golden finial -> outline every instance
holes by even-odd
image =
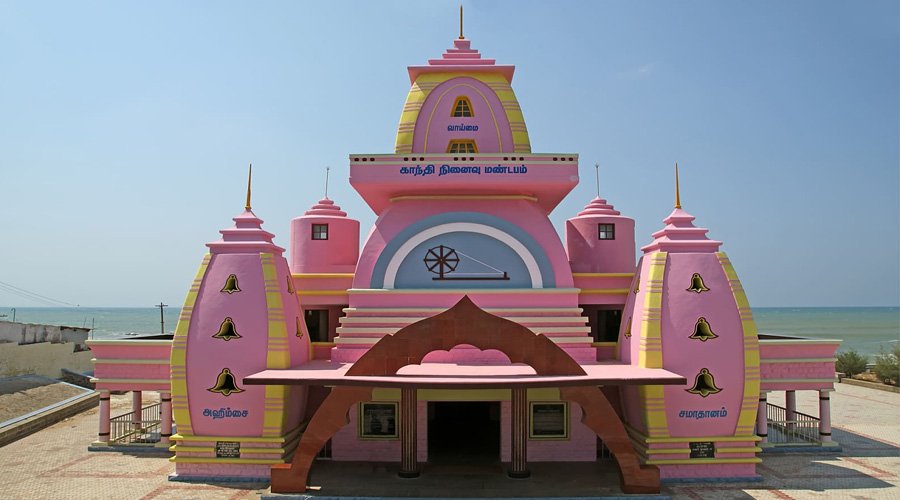
[[[459,15],[460,19],[460,26],[459,39],[464,39],[463,30],[463,7],[464,6],[460,5],[460,11]]]
[[[675,204],[674,208],[678,209],[682,208],[680,200],[680,189],[679,185],[678,166],[676,161],[675,166],[675,171],[676,191]]]
[[[248,178],[247,193],[245,209],[249,212],[251,209],[251,191],[252,169],[252,163],[250,163]]]
[[[329,178],[330,166],[326,166],[326,170],[325,189],[324,198],[328,200],[328,188]]]

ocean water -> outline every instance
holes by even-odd
[[[812,308],[754,308],[753,312],[759,332],[764,333],[843,340],[840,350],[854,349],[860,353],[871,357],[879,353],[879,349],[889,350],[893,343],[900,342],[900,307],[853,307],[831,308],[816,307]],[[159,308],[29,308],[16,308],[16,320],[20,322],[74,326],[93,328],[92,338],[117,338],[138,335],[159,334],[161,330]],[[164,310],[164,331],[169,334],[174,332],[180,308],[167,306]],[[11,308],[0,307],[0,315],[7,314],[2,320],[12,320]]]

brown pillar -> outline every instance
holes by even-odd
[[[403,387],[401,390],[400,413],[399,426],[401,446],[401,467],[398,475],[403,478],[414,478],[419,476],[417,464],[417,395],[416,388],[412,387]]]
[[[527,460],[528,419],[527,402],[527,389],[523,388],[512,388],[511,415],[511,466],[508,472],[508,476],[512,478],[526,478],[530,476],[530,472],[526,468]]]

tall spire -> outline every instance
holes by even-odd
[[[248,179],[247,192],[245,210],[250,211],[251,209],[251,191],[252,169],[252,161],[249,168]]]
[[[595,172],[596,182],[597,198],[601,197],[600,196],[600,186],[599,171],[599,167],[600,169],[599,163],[595,163]]]
[[[676,183],[675,203],[674,208],[678,209],[682,208],[680,200],[680,189],[679,185],[678,166],[677,161],[675,164],[675,185]]]
[[[459,16],[460,20],[460,24],[459,39],[464,39],[463,30],[463,7],[464,6],[460,5],[460,11]]]
[[[328,190],[329,178],[330,166],[326,166],[326,171],[325,188],[324,199],[328,200]]]

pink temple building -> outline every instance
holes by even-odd
[[[830,445],[828,394],[833,388],[835,342],[759,335],[737,274],[718,241],[710,240],[678,200],[636,262],[634,222],[598,196],[566,222],[564,242],[547,217],[580,181],[577,153],[533,153],[523,113],[512,87],[515,67],[482,57],[461,34],[441,57],[408,68],[410,83],[392,154],[350,154],[350,183],[378,217],[360,247],[360,225],[327,196],[291,222],[288,260],[251,209],[249,190],[245,209],[210,247],[190,288],[172,341],[94,341],[97,388],[102,391],[98,447],[110,442],[108,393],[112,390],[158,391],[161,395],[160,441],[172,444],[177,480],[271,479],[273,492],[304,492],[317,456],[337,461],[393,462],[402,478],[427,474],[427,464],[445,462],[502,463],[511,478],[528,478],[530,461],[592,462],[611,454],[625,493],[658,493],[661,480],[753,478],[771,428],[780,433],[798,424],[794,390],[819,390],[821,405],[813,442]],[[786,390],[785,420],[779,424],[768,417],[766,394]]]

